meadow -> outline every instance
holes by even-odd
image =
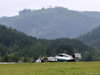
[[[0,75],[92,75],[90,74],[96,75],[100,75],[100,62],[49,62],[45,63],[23,63],[7,64],[0,64]]]

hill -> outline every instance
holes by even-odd
[[[4,26],[0,25],[0,61],[4,61],[9,62],[13,61],[14,62],[22,61],[25,62],[30,61],[30,62],[36,59],[41,56],[41,57],[44,56],[51,56],[55,55],[54,56],[62,52],[67,53],[72,55],[73,53],[78,52],[82,54],[82,60],[88,60],[86,61],[93,60],[99,60],[99,58],[98,58],[100,54],[98,50],[98,54],[94,55],[95,50],[92,48],[86,45],[82,42],[78,40],[74,39],[64,38],[52,40],[40,39],[35,38],[35,37],[28,36],[23,33],[11,28],[12,27],[8,28]],[[95,57],[96,59],[93,58]],[[95,56],[92,56],[93,55]]]
[[[98,17],[100,13],[98,12],[81,12],[65,9],[67,8],[59,7],[54,7],[56,8],[51,8],[45,9],[43,8],[39,10],[35,10],[25,9],[19,12],[19,15],[11,17],[4,17],[0,18],[0,24],[6,25],[7,27],[11,27],[27,34],[27,35],[31,35],[38,38],[54,39],[57,38],[74,38],[87,32],[100,25],[100,17]]]
[[[100,49],[100,26],[87,33],[82,36],[78,37],[78,39],[91,46],[93,46],[99,49]]]

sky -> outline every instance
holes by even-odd
[[[84,11],[100,11],[100,0],[0,0],[0,17],[7,16],[11,16],[18,15],[18,12],[21,10],[26,9],[24,8],[29,9],[40,9],[44,7],[45,8],[47,8],[51,6],[53,7],[58,6],[67,8],[71,10]]]

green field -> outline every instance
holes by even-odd
[[[100,62],[50,62],[52,63],[48,62],[50,63],[26,63],[10,64],[0,64],[0,75],[92,75],[90,74],[96,75],[100,75]]]

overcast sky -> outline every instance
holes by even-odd
[[[100,0],[0,0],[0,17],[3,16],[11,16],[16,15],[19,13],[17,12],[26,8],[29,9],[39,9],[43,7],[48,8],[46,7],[53,6],[51,7],[60,6],[73,10],[84,11],[100,11]]]

